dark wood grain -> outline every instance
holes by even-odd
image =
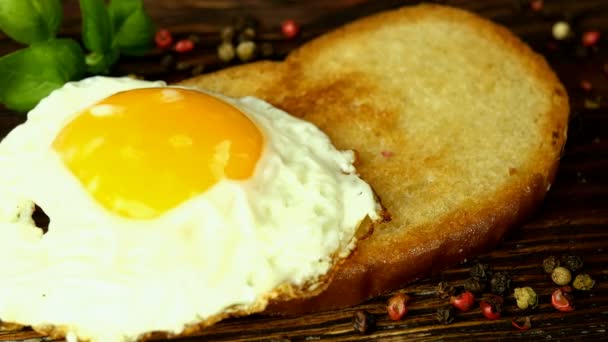
[[[491,322],[481,316],[479,309],[458,316],[452,325],[440,325],[435,318],[436,308],[446,303],[435,296],[434,289],[439,280],[447,280],[458,286],[468,277],[469,263],[457,265],[429,278],[418,281],[402,288],[412,296],[410,312],[404,320],[392,323],[386,315],[385,304],[388,296],[379,297],[353,308],[294,317],[265,317],[260,315],[224,321],[208,329],[200,336],[182,339],[186,341],[212,340],[217,341],[321,340],[344,341],[378,339],[389,341],[418,340],[608,340],[608,107],[605,101],[596,109],[585,108],[585,101],[599,97],[608,100],[608,79],[601,67],[608,62],[608,1],[602,0],[545,0],[545,7],[541,13],[531,11],[526,0],[467,1],[453,0],[443,2],[477,12],[507,26],[545,56],[569,91],[572,111],[568,140],[555,183],[542,207],[527,223],[512,232],[497,248],[479,256],[477,260],[490,264],[493,269],[511,271],[515,286],[532,286],[539,293],[541,305],[531,314],[533,329],[523,332],[511,327],[511,319],[519,314],[512,299],[508,297],[504,318]],[[122,58],[113,74],[135,73],[147,78],[174,81],[190,76],[191,66],[204,63],[207,71],[225,67],[215,56],[215,48],[219,41],[218,31],[238,16],[252,15],[260,19],[259,40],[272,42],[278,52],[274,58],[278,59],[301,43],[353,19],[382,10],[416,2],[412,1],[317,0],[304,2],[271,0],[226,1],[212,0],[146,0],[146,6],[158,26],[170,28],[180,38],[196,32],[202,41],[193,53],[176,57],[185,70],[168,70],[159,65],[163,53],[157,50],[142,58]],[[597,280],[597,286],[590,292],[576,294],[576,310],[571,313],[559,313],[550,306],[550,294],[555,287],[541,268],[542,259],[552,254],[559,255],[566,252],[574,253],[584,258],[584,270]],[[570,20],[577,31],[596,29],[605,34],[597,49],[576,52],[576,43],[552,46],[551,27],[554,22],[562,19]],[[378,328],[370,335],[359,335],[352,330],[351,319],[353,310],[366,309],[378,318]],[[78,38],[80,23],[77,0],[65,1],[65,18],[62,35]],[[303,25],[302,35],[296,40],[287,41],[281,38],[279,26],[284,18],[293,18]],[[23,121],[23,116],[6,110],[0,110],[0,136],[4,136],[11,128]],[[37,332],[26,330],[0,332],[0,341],[8,341],[38,338]],[[0,55],[20,47],[0,35]],[[592,92],[583,91],[579,85],[581,80],[590,80],[594,88]]]

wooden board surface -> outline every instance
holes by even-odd
[[[532,286],[539,294],[540,306],[531,314],[533,328],[523,332],[511,327],[512,317],[520,315],[512,301],[508,300],[503,319],[492,321],[485,320],[478,309],[457,316],[455,322],[449,325],[439,324],[435,318],[435,310],[446,302],[435,297],[434,288],[439,281],[446,280],[456,285],[461,284],[468,276],[469,263],[460,264],[431,277],[402,288],[413,297],[408,316],[400,322],[391,322],[386,315],[386,296],[377,298],[353,308],[294,317],[272,317],[256,316],[225,321],[205,331],[201,336],[184,339],[184,341],[215,340],[220,341],[267,340],[332,340],[337,341],[379,339],[388,341],[417,340],[559,340],[608,339],[608,130],[608,1],[602,0],[545,0],[543,11],[533,12],[525,0],[454,0],[440,2],[472,10],[507,26],[546,57],[568,89],[572,109],[568,140],[556,181],[543,205],[534,217],[507,237],[499,246],[478,258],[496,270],[509,270],[513,275],[514,286]],[[124,58],[114,70],[114,74],[136,73],[150,79],[164,79],[174,81],[190,76],[194,66],[204,63],[207,71],[224,67],[214,54],[219,40],[218,30],[238,16],[251,15],[260,20],[259,41],[273,42],[277,59],[301,43],[350,20],[385,9],[416,3],[412,1],[366,1],[362,0],[310,1],[251,0],[247,1],[185,0],[147,0],[145,5],[157,25],[170,28],[180,38],[195,33],[199,35],[201,42],[192,54],[176,56],[182,70],[161,67],[162,52],[156,51],[143,58]],[[542,260],[550,254],[559,255],[566,252],[577,254],[584,259],[584,270],[596,279],[597,285],[591,292],[577,294],[576,311],[569,313],[559,313],[550,306],[550,293],[556,287],[542,270]],[[551,38],[551,26],[558,20],[569,20],[576,32],[599,29],[604,35],[596,48],[582,49],[577,42],[556,44]],[[375,315],[378,325],[375,331],[362,336],[352,329],[352,313],[358,309],[365,309]],[[80,22],[77,0],[66,0],[62,35],[78,37]],[[302,24],[302,34],[298,39],[286,41],[280,34],[280,22],[289,17]],[[0,108],[0,136],[4,136],[12,127],[23,121],[23,116]],[[40,338],[36,332],[26,330],[0,332],[0,341],[9,341]],[[0,35],[0,54],[4,54],[20,46]],[[580,87],[581,81],[590,81],[594,90],[586,91]]]

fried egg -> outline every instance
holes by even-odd
[[[131,341],[153,331],[182,332],[185,328],[232,310],[258,311],[285,285],[309,289],[330,270],[337,258],[346,257],[354,247],[356,231],[364,219],[378,220],[380,207],[371,188],[355,172],[353,151],[338,151],[318,128],[253,97],[234,99],[198,90],[126,78],[94,77],[68,84],[53,92],[28,114],[27,121],[10,132],[0,144],[0,279],[0,320],[39,327],[54,326],[77,339],[99,341]],[[47,232],[37,226],[31,216],[38,205],[50,219]]]

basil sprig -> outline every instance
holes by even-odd
[[[56,35],[60,27],[63,14],[61,0],[2,0],[0,3],[0,29],[10,37],[19,42],[25,44],[30,44],[51,39]]]
[[[9,108],[20,111],[26,111],[32,108],[52,91],[60,87],[66,82],[79,79],[88,74],[108,73],[121,54],[130,55],[142,55],[151,48],[155,29],[150,17],[146,14],[141,0],[113,0],[106,6],[103,0],[80,0],[82,19],[82,41],[87,53],[76,40],[56,38],[63,16],[61,0],[0,0],[0,30],[13,39],[29,46],[0,58],[0,101]]]
[[[28,47],[7,55],[0,59],[0,99],[6,106],[15,110],[24,111],[33,108],[40,99],[47,96],[51,91],[60,87],[68,80],[82,77],[84,73],[84,56],[80,46],[72,39],[52,39],[47,41],[34,43]]]

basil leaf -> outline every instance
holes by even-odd
[[[87,66],[87,72],[95,74],[106,74],[110,71],[110,67],[117,61],[120,55],[118,49],[114,49],[110,51],[105,53],[92,52],[85,57],[85,62]]]
[[[76,41],[69,39],[55,39],[43,42],[33,43],[30,47],[20,50],[0,58],[0,100],[9,108],[20,111],[26,111],[32,108],[52,91],[62,86],[65,82],[82,77],[85,71],[83,52]]]
[[[120,28],[116,33],[114,43],[121,51],[128,55],[141,55],[151,48],[155,31],[154,25],[151,19],[142,8],[135,11],[125,19]]]
[[[37,11],[44,22],[46,27],[49,38],[54,38],[59,31],[63,17],[63,10],[61,0],[32,0],[33,5]]]
[[[112,0],[108,6],[108,9],[114,30],[114,32],[119,31],[125,20],[133,13],[138,10],[143,10],[143,0]]]
[[[155,29],[151,19],[145,12],[142,0],[113,0],[109,5],[109,10],[115,34],[114,42],[114,46],[118,47],[123,54],[136,56],[145,54],[152,46]]]
[[[151,47],[147,45],[146,46],[136,47],[132,47],[122,48],[120,51],[122,55],[129,56],[143,56],[150,51]]]
[[[4,31],[11,38],[21,43],[29,44],[50,39],[56,35],[60,27],[63,13],[62,5],[60,0],[0,0],[0,30]]]
[[[112,29],[109,14],[106,8],[103,0],[80,0],[80,5],[83,23],[82,26],[82,37],[85,47],[91,51],[101,53],[109,51],[112,46]]]

